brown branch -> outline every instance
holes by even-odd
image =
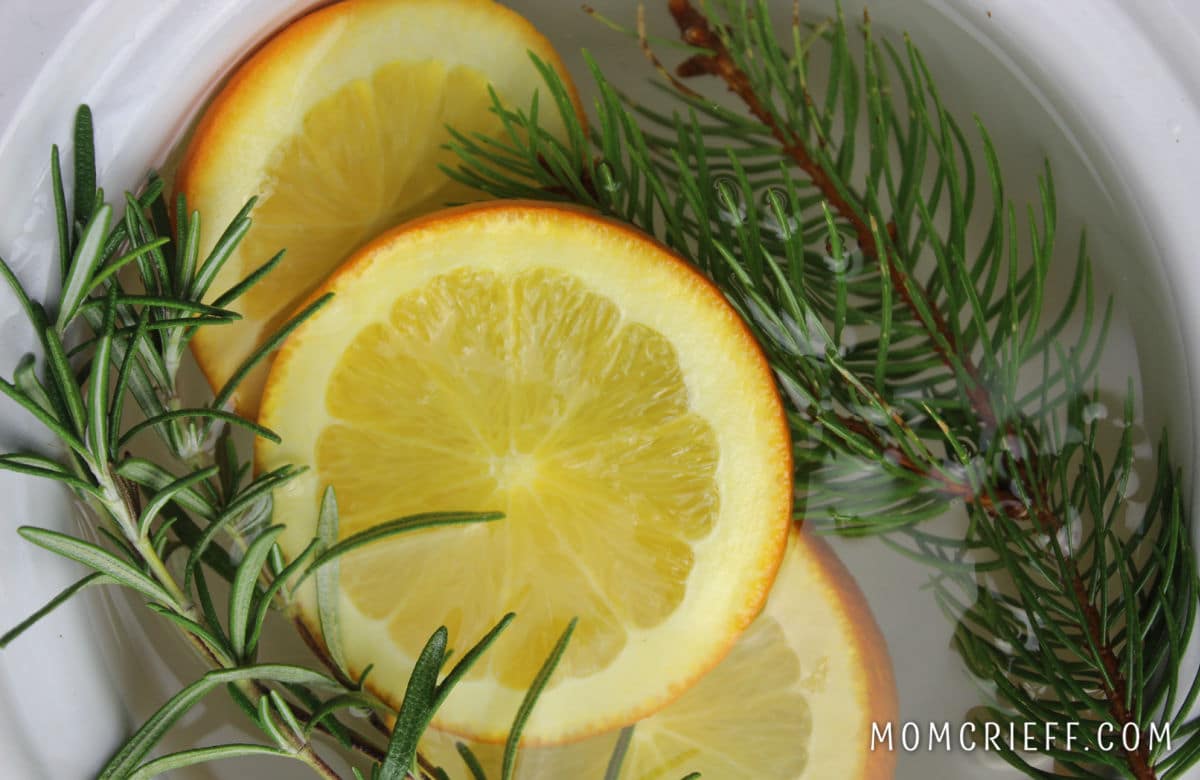
[[[594,203],[603,203],[598,186],[590,169],[585,167],[578,172],[580,183],[585,191]],[[575,194],[571,188],[565,185],[548,186],[541,188],[545,192],[554,196],[575,200]],[[552,176],[557,176],[555,172],[544,155],[538,155],[538,163],[543,171]]]
[[[902,450],[884,440],[877,428],[860,419],[837,415],[837,424],[868,440],[888,459],[898,467],[933,484],[935,490],[947,499],[956,499],[975,504],[994,514],[1003,514],[1016,522],[1030,519],[1029,509],[1011,489],[1001,486],[994,486],[990,491],[980,492],[968,482],[956,479],[944,470],[915,460]],[[1048,534],[1058,530],[1057,517],[1045,522],[1039,517],[1038,522]],[[814,415],[810,421],[819,422]]]
[[[1071,571],[1071,583],[1076,600],[1084,613],[1089,636],[1094,643],[1111,684],[1103,685],[1110,712],[1122,726],[1135,722],[1133,715],[1126,706],[1127,685],[1115,653],[1108,642],[1102,641],[1099,612],[1087,596],[1085,585],[1072,558],[1067,558]],[[1121,744],[1129,766],[1138,780],[1156,780],[1157,775],[1152,766],[1146,740],[1139,739],[1134,751]]]
[[[351,747],[376,762],[382,762],[386,756],[385,751],[365,738],[353,728],[337,720],[331,714],[329,717],[337,722],[344,730],[344,735],[349,742]],[[293,700],[288,702],[288,706],[302,723],[310,723],[314,713],[302,704]],[[326,736],[340,742],[339,736],[325,723],[323,718],[322,723],[317,724],[314,728]],[[267,695],[270,689],[260,683],[255,685],[262,695]]]
[[[763,124],[780,144],[784,152],[809,178],[832,208],[852,225],[859,245],[868,257],[886,262],[892,283],[909,309],[919,321],[921,308],[929,312],[934,349],[949,367],[957,371],[956,364],[965,373],[969,381],[964,389],[972,406],[986,430],[995,430],[999,422],[978,366],[961,348],[945,317],[926,290],[906,273],[905,265],[891,246],[880,246],[870,222],[842,193],[826,169],[817,162],[803,140],[785,129],[758,96],[747,74],[739,68],[721,38],[713,29],[707,18],[693,7],[690,0],[668,0],[668,6],[685,42],[710,52],[692,56],[677,68],[679,78],[707,75],[717,76],[741,99],[751,114]],[[894,224],[883,228],[889,240],[894,241]]]
[[[837,422],[848,430],[869,440],[900,468],[931,481],[942,495],[976,504],[993,515],[1003,515],[1015,521],[1031,519],[1029,508],[1008,488],[996,488],[988,493],[979,493],[968,482],[956,480],[944,471],[913,460],[908,454],[884,441],[878,430],[861,419],[838,416]],[[1069,582],[1073,595],[1084,616],[1085,628],[1111,683],[1102,686],[1110,713],[1123,726],[1135,721],[1126,704],[1127,684],[1112,646],[1103,635],[1099,611],[1087,596],[1087,590],[1074,558],[1067,555],[1065,559],[1067,570],[1065,579]],[[1151,766],[1148,747],[1141,741],[1132,752],[1122,745],[1129,765],[1138,780],[1156,780],[1157,775]],[[1042,504],[1036,508],[1033,518],[1045,533],[1053,534],[1062,526],[1060,520]]]
[[[878,228],[843,194],[828,171],[813,156],[803,139],[785,129],[757,94],[748,75],[737,64],[705,15],[694,8],[689,0],[668,0],[668,8],[685,42],[708,52],[690,57],[680,65],[670,82],[679,84],[678,79],[706,75],[717,76],[744,103],[749,112],[769,130],[787,156],[806,174],[835,212],[852,224],[858,244],[866,255],[885,264],[895,289],[914,316],[923,322],[922,309],[928,312],[927,326],[940,359],[956,373],[961,369],[967,380],[964,390],[985,431],[998,432],[1000,425],[978,365],[963,351],[943,314],[926,289],[908,275],[905,263],[896,249],[897,239],[896,226],[890,221],[883,229],[883,246],[876,236]],[[1010,490],[997,490],[987,496],[978,495],[970,485],[952,479],[949,475],[915,462],[895,447],[886,447],[877,432],[863,421],[841,419],[846,428],[878,443],[882,451],[892,456],[901,468],[932,480],[943,494],[975,502],[990,513],[1016,520],[1030,519],[1048,534],[1061,527],[1061,522],[1043,499],[1032,513]],[[1098,653],[1110,683],[1103,687],[1111,715],[1123,725],[1135,722],[1126,704],[1127,685],[1111,643],[1102,635],[1099,612],[1090,599],[1074,558],[1068,556],[1066,578],[1083,614],[1087,632]],[[1147,746],[1140,744],[1133,750],[1124,749],[1128,765],[1138,780],[1155,780]],[[1017,477],[1028,482],[1038,470],[1035,460],[1019,467]],[[1045,485],[1035,477],[1038,494],[1045,497]],[[662,68],[655,56],[651,61]]]

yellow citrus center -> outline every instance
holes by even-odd
[[[449,67],[438,61],[419,62],[395,61],[383,65],[368,79],[355,79],[313,106],[304,117],[301,131],[281,144],[266,167],[262,198],[254,211],[254,224],[241,249],[249,270],[286,247],[287,259],[245,296],[244,309],[247,318],[269,320],[268,332],[274,331],[328,273],[368,239],[408,218],[451,202],[479,199],[480,193],[455,184],[438,167],[457,163],[454,154],[441,147],[448,140],[447,125],[467,134],[477,131],[497,132],[497,119],[478,107],[488,104],[488,83],[482,73],[465,66]]]
[[[556,680],[588,675],[609,665],[629,640],[629,629],[655,627],[676,610],[685,595],[694,560],[693,545],[709,533],[718,515],[718,445],[712,426],[692,410],[674,348],[661,334],[644,325],[623,320],[619,307],[562,271],[536,268],[514,273],[463,269],[439,275],[396,301],[386,322],[374,322],[357,334],[331,374],[326,395],[327,424],[317,442],[319,479],[337,487],[344,535],[411,513],[445,510],[500,510],[507,516],[498,523],[425,532],[363,552],[342,576],[345,592],[366,617],[387,623],[394,642],[415,656],[425,636],[413,627],[447,625],[454,637],[478,637],[496,621],[496,600],[520,617],[486,661],[495,677],[513,689],[527,686],[567,621],[584,611],[593,617],[580,626]],[[432,561],[431,536],[456,533],[455,548],[473,567],[465,573],[452,560]],[[438,599],[404,597],[404,583],[414,572]]]

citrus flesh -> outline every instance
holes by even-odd
[[[722,662],[672,704],[633,726],[619,776],[623,780],[676,780],[694,771],[724,780],[815,780],[893,777],[895,755],[885,750],[871,751],[871,724],[891,721],[896,715],[895,687],[884,642],[859,589],[824,541],[806,532],[795,532],[765,609]],[[517,758],[516,778],[603,778],[620,735],[611,733],[568,745],[522,749]],[[423,754],[454,777],[465,776],[465,766],[457,751],[455,736],[429,730],[420,744]],[[501,745],[473,743],[469,745],[490,777],[499,775],[504,749]]]
[[[341,561],[338,603],[343,655],[354,672],[374,664],[368,683],[394,704],[402,697],[414,659],[434,628],[448,626],[452,646],[461,654],[509,610],[518,617],[445,703],[434,721],[440,728],[487,741],[503,740],[522,696],[567,623],[580,617],[571,644],[524,734],[530,743],[556,743],[619,727],[663,707],[720,660],[761,608],[785,547],[790,522],[791,464],[787,427],[768,366],[745,326],[715,288],[675,255],[632,229],[569,208],[508,202],[453,209],[409,224],[367,246],[320,289],[334,294],[330,303],[289,337],[274,366],[263,399],[261,421],[282,436],[283,444],[258,443],[260,469],[291,462],[311,469],[275,495],[275,518],[287,526],[279,542],[288,556],[296,556],[315,534],[318,502],[327,484],[337,490],[341,537],[408,514],[444,510],[499,510],[506,516],[497,522],[418,531],[352,553]],[[317,634],[312,590],[300,596],[301,614]]]
[[[552,46],[520,16],[491,0],[347,0],[309,14],[284,29],[238,69],[204,115],[186,153],[177,184],[191,208],[202,212],[201,249],[204,257],[216,244],[223,229],[251,197],[257,197],[251,229],[211,286],[209,299],[234,285],[284,248],[284,261],[232,306],[244,319],[221,329],[201,329],[193,343],[198,361],[214,387],[223,385],[250,354],[278,329],[323,278],[367,240],[407,219],[453,203],[480,199],[483,194],[454,183],[438,166],[456,162],[453,153],[441,147],[452,139],[447,129],[496,136],[502,132],[498,118],[490,112],[489,85],[508,106],[525,108],[543,83],[528,54],[533,53],[568,78]],[[256,412],[266,366],[249,375],[233,398],[240,411]],[[563,134],[558,113],[550,112],[542,119],[550,133]]]

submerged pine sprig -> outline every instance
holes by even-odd
[[[207,305],[211,284],[249,228],[250,202],[237,216],[206,258],[198,253],[199,217],[180,198],[173,221],[166,216],[162,181],[153,175],[140,195],[126,195],[121,217],[96,186],[91,112],[85,106],[76,117],[74,188],[69,211],[57,148],[52,153],[52,177],[60,245],[61,292],[51,307],[34,300],[2,259],[0,271],[37,335],[42,357],[27,355],[17,366],[13,382],[0,380],[0,390],[58,437],[63,449],[54,455],[24,452],[0,454],[0,468],[59,482],[87,503],[101,540],[96,544],[66,533],[28,526],[18,529],[26,540],[92,570],[0,638],[1,650],[66,601],[94,585],[121,585],[178,630],[209,670],[166,701],[113,756],[98,776],[113,780],[142,779],[201,763],[247,756],[299,759],[320,777],[340,777],[316,746],[316,732],[368,758],[366,773],[352,766],[353,777],[381,780],[447,776],[418,756],[417,743],[443,700],[515,617],[507,614],[443,675],[449,651],[444,627],[430,636],[401,705],[396,710],[366,689],[365,678],[351,679],[334,652],[326,670],[265,660],[262,632],[273,611],[291,617],[295,593],[311,578],[317,582],[325,647],[336,647],[336,602],[330,598],[341,557],[368,544],[428,527],[500,520],[500,514],[441,512],[402,518],[341,539],[332,487],[321,513],[321,531],[299,555],[286,564],[275,541],[283,529],[272,516],[271,493],[302,472],[289,466],[252,476],[228,432],[234,426],[275,441],[275,434],[226,408],[239,381],[293,329],[327,302],[320,298],[289,320],[205,405],[185,405],[177,380],[188,343],[198,328],[218,326],[239,316],[226,308],[281,261],[281,253]],[[153,756],[165,735],[202,700],[222,689],[263,737],[263,742],[216,745]],[[513,723],[501,778],[511,777],[524,723],[558,662],[575,625],[571,623],[529,691]],[[154,461],[130,455],[126,447],[152,429],[167,447],[172,463]],[[214,577],[225,582],[226,604],[218,604],[212,584]],[[143,414],[135,423],[122,415],[129,399]],[[370,713],[368,720],[347,721],[343,716],[350,710]]]
[[[1156,458],[1152,498],[1141,513],[1127,500],[1134,473],[1131,387],[1120,441],[1113,446],[1099,435],[1095,378],[1112,308],[1097,301],[1085,244],[1080,240],[1068,293],[1055,304],[1046,295],[1057,243],[1054,186],[1048,165],[1039,181],[1040,200],[1023,224],[1005,193],[1000,163],[983,126],[968,134],[943,104],[926,63],[911,42],[877,41],[864,17],[860,55],[843,16],[778,32],[762,0],[667,1],[666,5],[686,46],[686,58],[673,73],[658,60],[641,26],[642,44],[660,75],[663,100],[651,106],[626,98],[589,62],[598,93],[595,126],[588,132],[570,109],[569,94],[551,68],[538,63],[568,138],[563,143],[539,126],[539,102],[520,112],[495,103],[503,140],[456,133],[452,147],[460,159],[450,176],[498,197],[533,197],[582,203],[650,231],[687,256],[720,286],[763,344],[788,404],[797,465],[798,517],[852,535],[872,535],[935,569],[934,592],[958,626],[956,644],[971,670],[994,686],[987,718],[1005,724],[1068,722],[1174,733],[1173,751],[1144,741],[1105,753],[1094,739],[1052,752],[1058,769],[1048,774],[1011,748],[1001,754],[1018,769],[1037,776],[1092,777],[1097,767],[1130,778],[1173,776],[1200,757],[1200,739],[1190,715],[1198,688],[1180,677],[1200,591],[1180,484],[1163,439]],[[968,519],[956,534],[935,533],[927,526],[956,506],[966,506]],[[811,75],[817,58],[829,66],[826,79]],[[1038,378],[1031,392],[1018,380]]]

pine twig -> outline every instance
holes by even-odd
[[[694,55],[679,65],[677,72],[681,79],[708,74],[720,78],[743,102],[752,115],[768,128],[786,154],[810,179],[834,210],[853,225],[857,242],[867,256],[877,260],[885,253],[896,253],[895,247],[880,246],[868,220],[841,192],[828,173],[812,156],[804,140],[784,128],[758,96],[748,76],[738,67],[720,36],[715,32],[706,16],[694,8],[689,0],[668,0],[668,7],[685,42],[710,52]],[[906,274],[904,262],[889,262],[888,266],[892,277],[892,283],[914,315],[920,320],[922,307],[931,314],[934,347],[951,369],[957,359],[969,380],[965,390],[986,431],[997,429],[997,416],[978,367],[970,356],[961,350],[944,316],[921,285]],[[884,227],[889,235],[894,236],[894,223]]]
[[[715,32],[709,19],[687,0],[668,0],[668,8],[685,43],[706,50],[703,54],[694,54],[677,67],[679,79],[705,75],[718,77],[743,102],[749,112],[767,128],[780,145],[783,153],[805,174],[833,209],[853,226],[857,241],[866,255],[876,260],[885,254],[899,254],[895,246],[881,245],[867,217],[849,201],[825,168],[811,155],[804,139],[784,128],[758,95],[749,76],[738,66],[720,35]],[[1000,424],[977,363],[959,347],[945,317],[931,295],[904,271],[910,265],[899,258],[887,263],[893,285],[917,320],[922,321],[921,311],[928,311],[933,346],[950,369],[959,363],[966,380],[964,389],[985,433],[998,431]],[[1085,618],[1083,626],[1109,677],[1103,686],[1110,713],[1122,727],[1137,724],[1126,701],[1129,689],[1113,646],[1102,633],[1099,610],[1090,597],[1070,551],[1065,552],[1067,584]],[[996,499],[977,494],[969,485],[954,482],[943,475],[933,475],[902,453],[893,453],[902,468],[938,482],[944,494],[978,503],[985,512],[1001,511],[1016,521],[1031,515],[1043,533],[1053,534],[1063,525],[1046,502],[1045,484],[1037,484],[1032,492],[1039,500],[1028,511],[1024,502],[1007,490],[992,491],[998,494]],[[1138,780],[1154,780],[1158,777],[1150,765],[1149,747],[1142,740],[1132,750],[1122,745],[1130,769]],[[883,444],[874,429],[858,421],[846,419],[844,425]],[[1040,471],[1038,463],[1021,466],[1022,476]],[[894,242],[895,228],[889,221],[885,234]],[[671,83],[679,85],[678,79],[671,77]]]

